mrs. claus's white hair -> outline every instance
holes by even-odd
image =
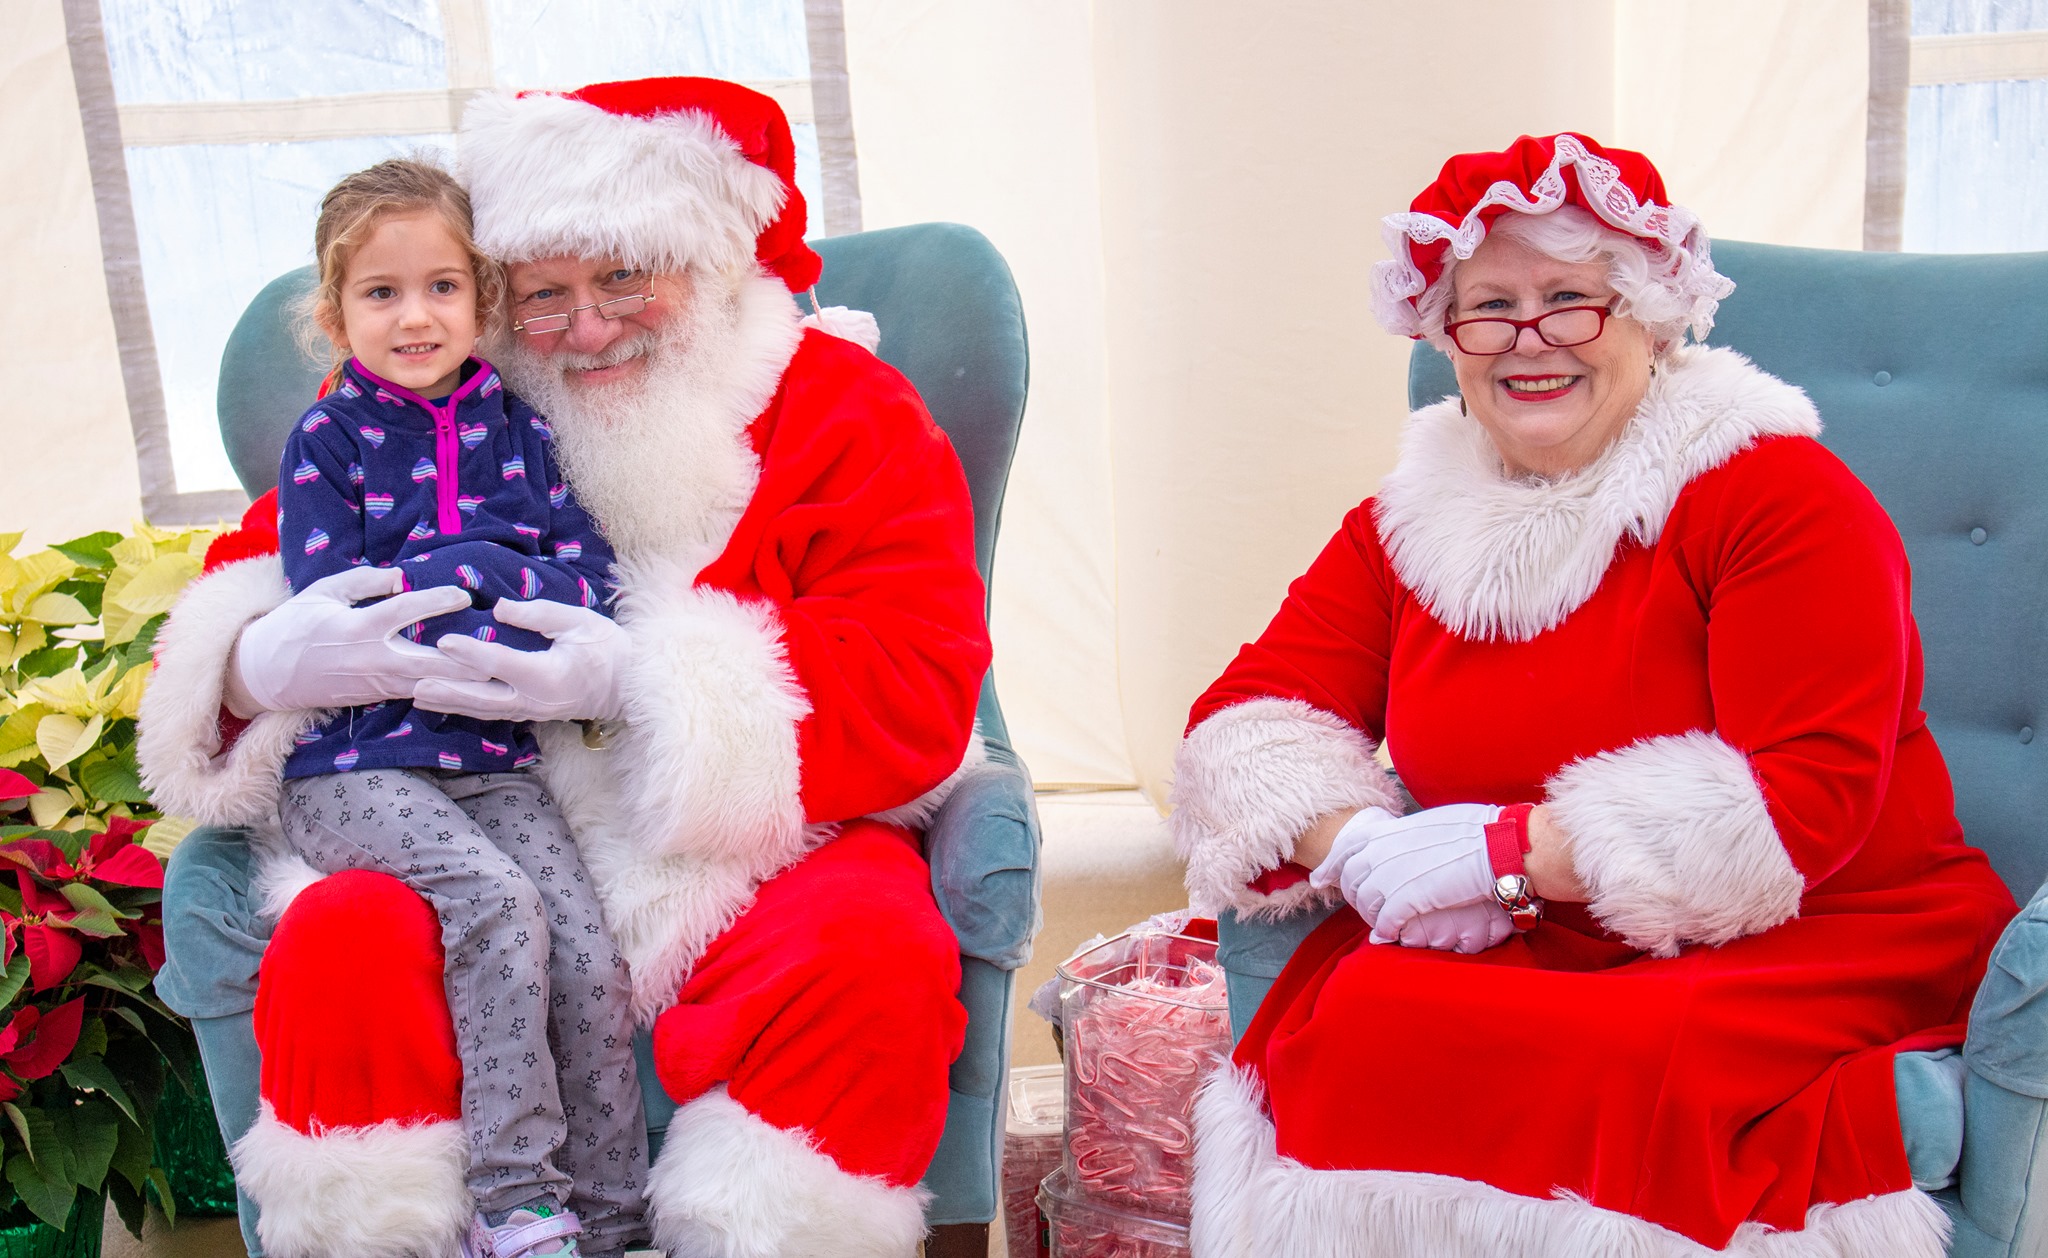
[[[1618,296],[1613,312],[1642,324],[1660,353],[1678,345],[1689,325],[1702,340],[1712,325],[1718,300],[1712,296],[1684,294],[1660,281],[1659,260],[1643,241],[1610,228],[1589,211],[1567,204],[1547,214],[1502,213],[1490,226],[1489,235],[1513,239],[1553,259],[1570,264],[1606,261],[1609,284]],[[1454,277],[1461,261],[1447,250],[1443,272],[1416,300],[1425,339],[1448,354],[1451,347],[1444,329],[1454,299]]]

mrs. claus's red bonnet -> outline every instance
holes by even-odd
[[[1425,335],[1416,300],[1442,275],[1448,257],[1469,258],[1499,215],[1510,212],[1541,215],[1570,204],[1591,212],[1610,228],[1642,242],[1657,282],[1692,301],[1696,335],[1711,325],[1714,307],[1734,286],[1713,269],[1709,240],[1694,212],[1671,202],[1656,167],[1640,152],[1606,148],[1582,135],[1563,133],[1547,137],[1521,137],[1505,150],[1457,155],[1447,161],[1436,179],[1415,198],[1409,210],[1382,219],[1382,234],[1392,256],[1373,268],[1372,301],[1375,316],[1387,330],[1413,337]]]

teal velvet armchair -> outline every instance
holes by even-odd
[[[1895,1060],[1901,1123],[1916,1184],[1934,1191],[1953,1221],[1952,1258],[2033,1258],[2048,1253],[2048,883],[2048,587],[2048,254],[1952,256],[1840,252],[1725,242],[1715,247],[1716,266],[1739,285],[1721,309],[1710,343],[1732,347],[1813,397],[1826,427],[1821,439],[1868,484],[1900,529],[1912,563],[1915,610],[1925,653],[1925,711],[1953,775],[1958,813],[1969,840],[1984,850],[2024,907],[1998,944],[1978,993],[1963,1052],[1906,1053]],[[1316,911],[1269,923],[1221,921],[1219,955],[1228,972],[1233,1024],[1240,1035],[1293,949],[1328,913]],[[1447,358],[1420,343],[1411,357],[1409,404],[1422,405],[1457,391]]]
[[[934,897],[961,943],[963,1003],[969,1014],[965,1049],[951,1067],[949,1109],[942,1142],[924,1180],[932,1195],[926,1218],[935,1230],[929,1253],[986,1253],[986,1229],[996,1212],[1014,970],[1025,962],[1039,920],[1038,825],[1029,776],[1012,750],[991,675],[984,680],[978,715],[989,761],[966,777],[935,816],[926,837]],[[1028,353],[1020,299],[1006,264],[984,236],[958,225],[927,224],[814,241],[824,263],[819,300],[874,312],[883,331],[879,354],[914,382],[965,466],[975,506],[977,560],[985,581],[990,576],[1004,490],[1026,399]],[[167,1002],[194,1021],[224,1138],[232,1144],[256,1118],[258,1057],[251,1021],[257,970],[269,925],[251,912],[248,846],[237,831],[203,829],[188,837],[170,862],[166,892],[167,964],[158,986]],[[313,280],[310,267],[275,280],[252,302],[223,353],[219,409],[224,441],[242,484],[254,496],[274,485],[285,433],[313,396],[322,372],[295,345],[284,313]],[[645,1096],[651,1140],[657,1144],[675,1108],[656,1085]],[[243,1233],[255,1255],[254,1209],[245,1196],[241,1204]],[[640,1037],[643,1079],[654,1080],[646,1035]]]

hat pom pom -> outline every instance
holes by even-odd
[[[857,344],[872,353],[876,351],[880,340],[878,321],[872,313],[842,306],[822,307],[801,320],[801,326],[814,328]]]

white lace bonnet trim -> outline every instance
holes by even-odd
[[[1689,325],[1696,339],[1703,339],[1712,326],[1719,301],[1734,290],[1733,283],[1713,269],[1709,239],[1696,214],[1682,206],[1639,201],[1615,164],[1589,151],[1580,137],[1566,133],[1555,137],[1552,161],[1527,192],[1511,180],[1493,182],[1455,229],[1433,214],[1410,211],[1385,216],[1381,232],[1392,256],[1374,265],[1370,286],[1374,317],[1388,331],[1413,338],[1426,335],[1415,303],[1428,284],[1412,259],[1408,243],[1425,246],[1446,241],[1457,260],[1469,258],[1486,236],[1483,211],[1498,206],[1533,215],[1548,214],[1566,202],[1565,167],[1573,167],[1586,206],[1613,229],[1641,239],[1649,250],[1658,280],[1670,290],[1692,299]]]

